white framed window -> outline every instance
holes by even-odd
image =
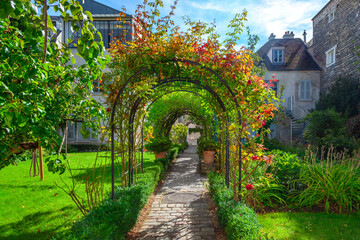
[[[300,83],[300,100],[311,100],[311,81],[309,80],[301,80]]]
[[[336,57],[336,46],[333,47],[327,51],[326,51],[325,55],[326,53],[326,67],[328,67],[334,64],[336,60],[335,55]]]
[[[328,19],[328,23],[329,23],[334,20],[334,18],[335,10],[334,10],[327,15]]]
[[[272,52],[272,62],[275,63],[279,64],[284,63],[284,49],[273,49]]]

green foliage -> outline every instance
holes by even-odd
[[[184,115],[189,115],[194,123],[207,127],[209,129],[213,129],[212,124],[214,110],[210,108],[214,105],[209,100],[201,98],[193,94],[186,92],[174,92],[164,96],[153,104],[149,110],[149,116],[147,122],[148,125],[152,125],[154,128],[154,137],[163,136],[174,135],[174,142],[181,143],[176,141],[186,141],[187,128],[184,124],[172,126],[175,121],[180,117]],[[173,128],[172,132],[169,131]]]
[[[352,136],[356,138],[356,139],[360,139],[360,114],[357,115],[349,119],[348,120],[346,124],[346,133],[350,136]]]
[[[294,145],[290,145],[283,143],[278,140],[274,138],[272,139],[264,138],[264,143],[263,141],[264,147],[268,149],[268,151],[276,150],[280,150],[289,154],[295,154],[299,156],[299,157],[303,157],[305,154],[305,146],[302,144]]]
[[[299,194],[299,201],[301,206],[319,206],[325,209],[326,212],[333,210],[341,212],[355,209],[359,210],[360,198],[359,191],[360,193],[360,167],[357,160],[345,159],[339,161],[332,156],[329,156],[326,160],[318,162],[315,158],[303,165],[300,175],[300,180],[307,188]]]
[[[97,41],[99,33],[90,21],[91,13],[83,13],[81,5],[76,1],[65,0],[51,1],[51,6],[49,7],[46,1],[32,1],[13,0],[11,1],[2,1],[0,11],[0,169],[16,161],[17,155],[24,150],[18,147],[21,142],[37,142],[42,146],[49,149],[54,149],[60,144],[61,140],[56,130],[65,124],[65,119],[81,119],[85,121],[83,126],[87,126],[96,130],[105,113],[101,104],[90,98],[92,90],[92,82],[101,77],[106,61],[103,55],[103,41]],[[47,35],[49,30],[56,32],[47,13],[49,8],[60,14],[66,22],[71,18],[71,26],[75,29],[81,29],[82,33],[78,40],[78,54],[85,60],[86,64],[76,67],[67,63],[73,59],[70,49],[64,45],[60,47],[55,43],[51,42]],[[96,116],[96,121],[91,119]],[[35,9],[41,9],[40,13]]]
[[[218,148],[218,143],[211,139],[200,138],[198,142],[198,151],[202,152],[205,151],[216,151]]]
[[[156,185],[163,175],[165,169],[159,161],[155,161],[156,164],[149,168],[142,174],[137,176],[136,183],[130,187],[117,187],[115,191],[115,201],[110,198],[106,200],[98,207],[92,210],[79,221],[74,224],[71,233],[67,233],[61,238],[70,239],[124,239],[127,232],[136,224],[140,211],[146,203],[151,193],[153,192]]]
[[[347,136],[345,124],[346,120],[341,114],[337,112],[332,108],[322,111],[315,111],[307,115],[305,119],[309,122],[308,128],[305,131],[304,136],[307,141],[315,145],[320,148],[324,145],[327,150],[332,146],[336,148],[337,151],[342,151],[346,148],[351,154],[359,146],[354,139]]]
[[[224,179],[217,173],[211,172],[208,177],[210,187],[210,191],[217,206],[218,210],[218,218],[220,223],[225,229],[226,234],[228,240],[249,239],[259,239],[259,234],[260,226],[257,217],[256,213],[250,208],[243,203],[233,201],[233,194],[232,190],[226,187]]]
[[[148,151],[157,152],[157,153],[167,151],[171,148],[172,144],[171,140],[169,138],[165,137],[157,137],[159,138],[154,138],[149,141],[145,146],[145,147]]]
[[[353,117],[359,113],[358,105],[360,102],[360,85],[358,79],[353,79],[349,77],[343,77],[338,79],[335,83],[329,90],[327,93],[321,95],[319,101],[316,105],[316,110],[323,111],[327,110],[331,108],[335,108],[336,112],[338,112],[349,117]]]
[[[202,128],[198,127],[194,127],[196,128],[189,128],[189,134],[196,133],[200,133],[201,135],[202,131]]]
[[[187,134],[187,126],[181,123],[173,125],[173,126],[170,133],[170,137],[172,141],[172,142],[180,144],[181,143],[186,142]]]
[[[108,199],[101,205],[97,208],[91,211],[80,221],[74,224],[72,231],[77,239],[124,239],[125,234],[135,225],[140,211],[145,204],[151,192],[150,187],[148,182],[140,182],[130,187],[118,187],[115,192],[115,200]]]
[[[274,160],[270,167],[267,171],[276,179],[278,183],[282,185],[284,190],[285,190],[284,195],[290,196],[295,194],[295,192],[304,188],[303,183],[302,185],[299,181],[302,162],[296,154],[291,154],[279,150],[275,150],[270,153],[274,155]]]

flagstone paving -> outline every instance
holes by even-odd
[[[202,194],[205,191],[204,182],[206,182],[206,177],[201,177],[198,171],[198,166],[199,160],[196,151],[196,146],[190,146],[184,153],[179,156],[171,171],[168,175],[162,187],[156,196],[151,208],[150,212],[141,228],[137,239],[143,239],[150,240],[155,239],[159,240],[186,239],[216,239],[215,230],[208,210],[208,206]]]

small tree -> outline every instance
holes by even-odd
[[[81,5],[76,0],[66,0],[50,1],[50,7],[47,0],[35,1],[11,0],[13,1],[1,1],[0,6],[0,169],[16,161],[16,155],[22,151],[20,142],[38,142],[41,146],[54,149],[59,145],[61,139],[56,130],[65,123],[66,119],[83,120],[84,126],[88,126],[96,130],[103,115],[103,108],[98,102],[91,98],[92,88],[92,82],[101,77],[103,68],[106,62],[103,56],[104,48],[101,35],[91,23],[92,17],[89,12],[84,13]],[[56,31],[47,12],[49,8],[61,14],[65,21],[69,21],[71,13],[71,26],[74,31],[81,31],[81,36],[68,40],[72,42],[76,40],[78,53],[86,62],[83,66],[76,67],[68,63],[75,63],[75,59],[65,43],[60,47],[55,43],[51,42],[48,34],[49,30]],[[42,9],[39,15],[35,9]],[[96,116],[96,121],[92,120]]]

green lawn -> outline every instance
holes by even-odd
[[[60,232],[72,227],[73,222],[79,219],[82,215],[68,195],[67,195],[53,183],[58,181],[61,185],[59,174],[49,173],[45,167],[45,180],[40,182],[39,177],[29,177],[30,161],[22,162],[17,166],[8,166],[0,171],[0,239],[48,239],[56,232]],[[67,156],[75,176],[80,176],[84,174],[86,166],[92,165],[95,159],[96,153],[72,153]],[[154,160],[153,154],[144,153],[144,169],[151,166]],[[105,188],[110,190],[111,186],[110,164],[107,168],[107,176],[105,182]],[[62,176],[66,182],[70,182],[69,172],[65,172]]]
[[[293,213],[285,212],[283,213],[272,213],[259,215],[259,220],[262,227],[261,232],[263,233],[267,233],[271,236],[279,239],[296,240],[303,240],[307,239],[320,240],[352,240],[352,239],[356,240],[360,239],[360,214],[347,215],[339,214],[313,213]]]

